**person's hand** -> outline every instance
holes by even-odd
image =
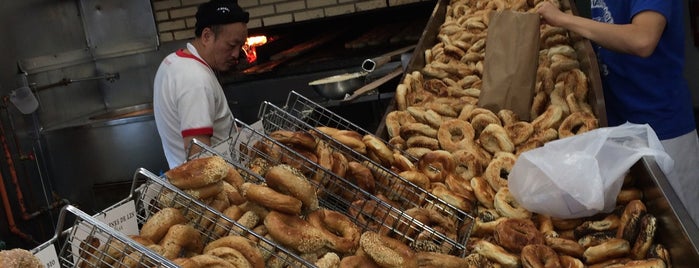
[[[549,2],[545,0],[536,11],[540,16],[542,23],[548,24],[552,26],[560,27],[564,18],[567,14],[563,12],[558,8]]]

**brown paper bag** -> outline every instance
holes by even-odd
[[[538,14],[534,13],[507,11],[493,12],[488,28],[483,69],[482,86],[478,103],[479,107],[486,108],[496,113],[502,109],[509,109],[515,112],[521,120],[529,120],[535,85],[539,50],[539,30],[540,20]]]

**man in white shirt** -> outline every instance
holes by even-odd
[[[186,49],[180,49],[164,58],[157,71],[154,81],[154,117],[170,169],[186,161],[188,148],[192,140],[196,139],[208,145],[215,144],[228,138],[233,122],[233,117],[222,88],[216,76],[217,72],[226,72],[238,63],[242,48],[247,38],[247,24],[250,13],[243,11],[234,0],[212,0],[200,5],[196,14],[195,39],[187,44]],[[190,150],[188,154],[194,154],[198,150]]]

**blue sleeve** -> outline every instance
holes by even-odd
[[[672,1],[678,1],[676,0],[631,0],[631,9],[630,18],[632,18],[639,13],[645,11],[654,11],[659,13],[665,17],[668,21],[672,16]]]

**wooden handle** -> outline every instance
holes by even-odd
[[[399,66],[391,72],[380,78],[367,84],[356,90],[355,90],[353,94],[343,100],[343,102],[349,102],[366,93],[372,90],[394,78],[403,73],[402,66]]]

